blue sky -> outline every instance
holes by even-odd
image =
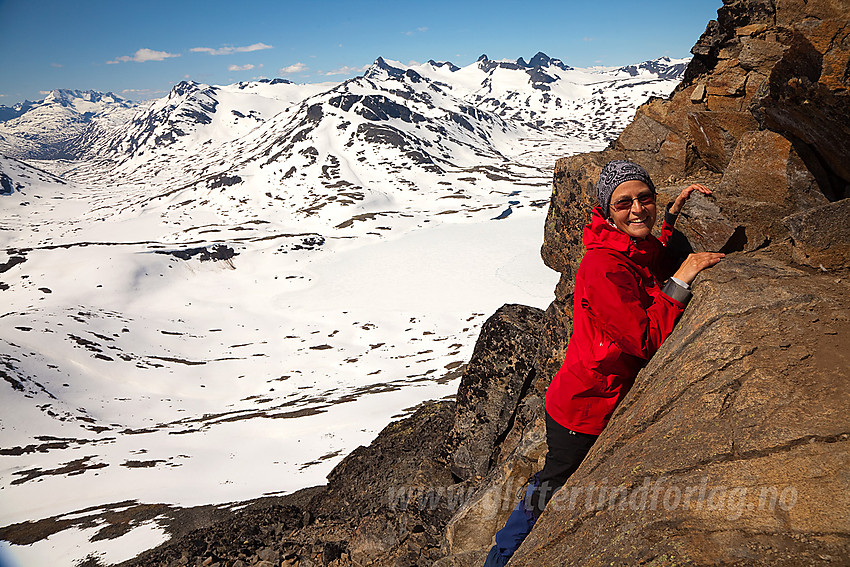
[[[407,63],[433,59],[467,66],[484,53],[492,59],[531,58],[538,50],[576,67],[631,64],[663,56],[686,57],[710,19],[715,19],[722,0],[648,0],[474,1],[300,1],[206,0],[68,1],[0,0],[0,104],[10,105],[25,99],[40,100],[44,92],[57,88],[108,91],[136,101],[162,96],[176,83],[188,79],[209,84],[225,84],[259,78],[284,77],[297,82],[341,81],[359,74],[379,56]]]

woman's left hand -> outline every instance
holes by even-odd
[[[711,195],[712,191],[706,187],[700,184],[692,184],[683,190],[675,200],[670,209],[671,214],[678,214],[682,209],[693,192],[696,191],[707,195]]]

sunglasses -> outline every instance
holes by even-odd
[[[637,200],[642,206],[654,205],[656,201],[656,195],[653,193],[645,193],[633,198],[623,198],[618,200],[610,205],[615,211],[625,211],[632,208],[633,201]]]

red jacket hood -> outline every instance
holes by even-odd
[[[651,257],[661,245],[657,238],[650,234],[645,240],[636,240],[609,223],[602,215],[602,209],[597,207],[592,210],[591,223],[585,226],[583,234],[583,244],[589,250],[596,248],[605,248],[615,250],[640,263],[646,265],[648,260],[647,255]],[[640,257],[644,257],[645,261],[638,261]]]

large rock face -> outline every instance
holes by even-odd
[[[726,0],[718,12],[718,21],[710,23],[705,33],[693,48],[694,57],[683,81],[669,101],[655,100],[643,106],[615,144],[615,148],[647,167],[655,179],[680,178],[706,169],[719,173],[725,170],[742,136],[760,126],[781,134],[791,142],[830,199],[844,198],[850,180],[850,119],[847,109],[850,104],[848,65],[850,8],[846,2],[831,0],[794,0],[779,2],[763,0]]]
[[[778,2],[727,0],[694,48],[695,57],[682,84],[668,100],[654,99],[639,109],[635,119],[607,150],[558,160],[542,252],[546,264],[562,273],[555,300],[545,314],[537,360],[538,379],[527,400],[538,399],[563,357],[571,326],[572,282],[584,252],[580,237],[595,201],[595,183],[603,165],[611,159],[631,159],[647,167],[659,187],[659,208],[694,181],[714,189],[713,197],[695,195],[678,218],[675,253],[709,250],[727,252],[726,260],[697,279],[694,299],[676,330],[646,368],[584,464],[555,499],[511,564],[785,564],[841,562],[850,554],[847,443],[850,421],[840,409],[847,405],[849,308],[847,297],[850,239],[847,228],[850,98],[850,3],[824,0]],[[523,440],[483,483],[482,494],[513,481],[505,469],[526,467],[540,424],[525,418],[525,430],[508,434]],[[459,513],[449,524],[448,543],[461,531]],[[459,552],[445,564],[467,564]]]
[[[486,321],[482,328],[471,360],[464,371],[457,395],[457,414],[450,438],[454,442],[451,457],[454,473],[464,480],[484,476],[496,461],[495,450],[513,424],[519,401],[525,395],[535,376],[534,363],[538,342],[537,335],[542,322],[542,312],[534,308],[518,305],[505,305]]]
[[[730,257],[700,278],[694,298],[674,332],[644,370],[578,472],[559,491],[510,565],[709,564],[785,565],[843,563],[850,554],[850,418],[847,413],[850,324],[850,280],[792,267],[764,251]]]

